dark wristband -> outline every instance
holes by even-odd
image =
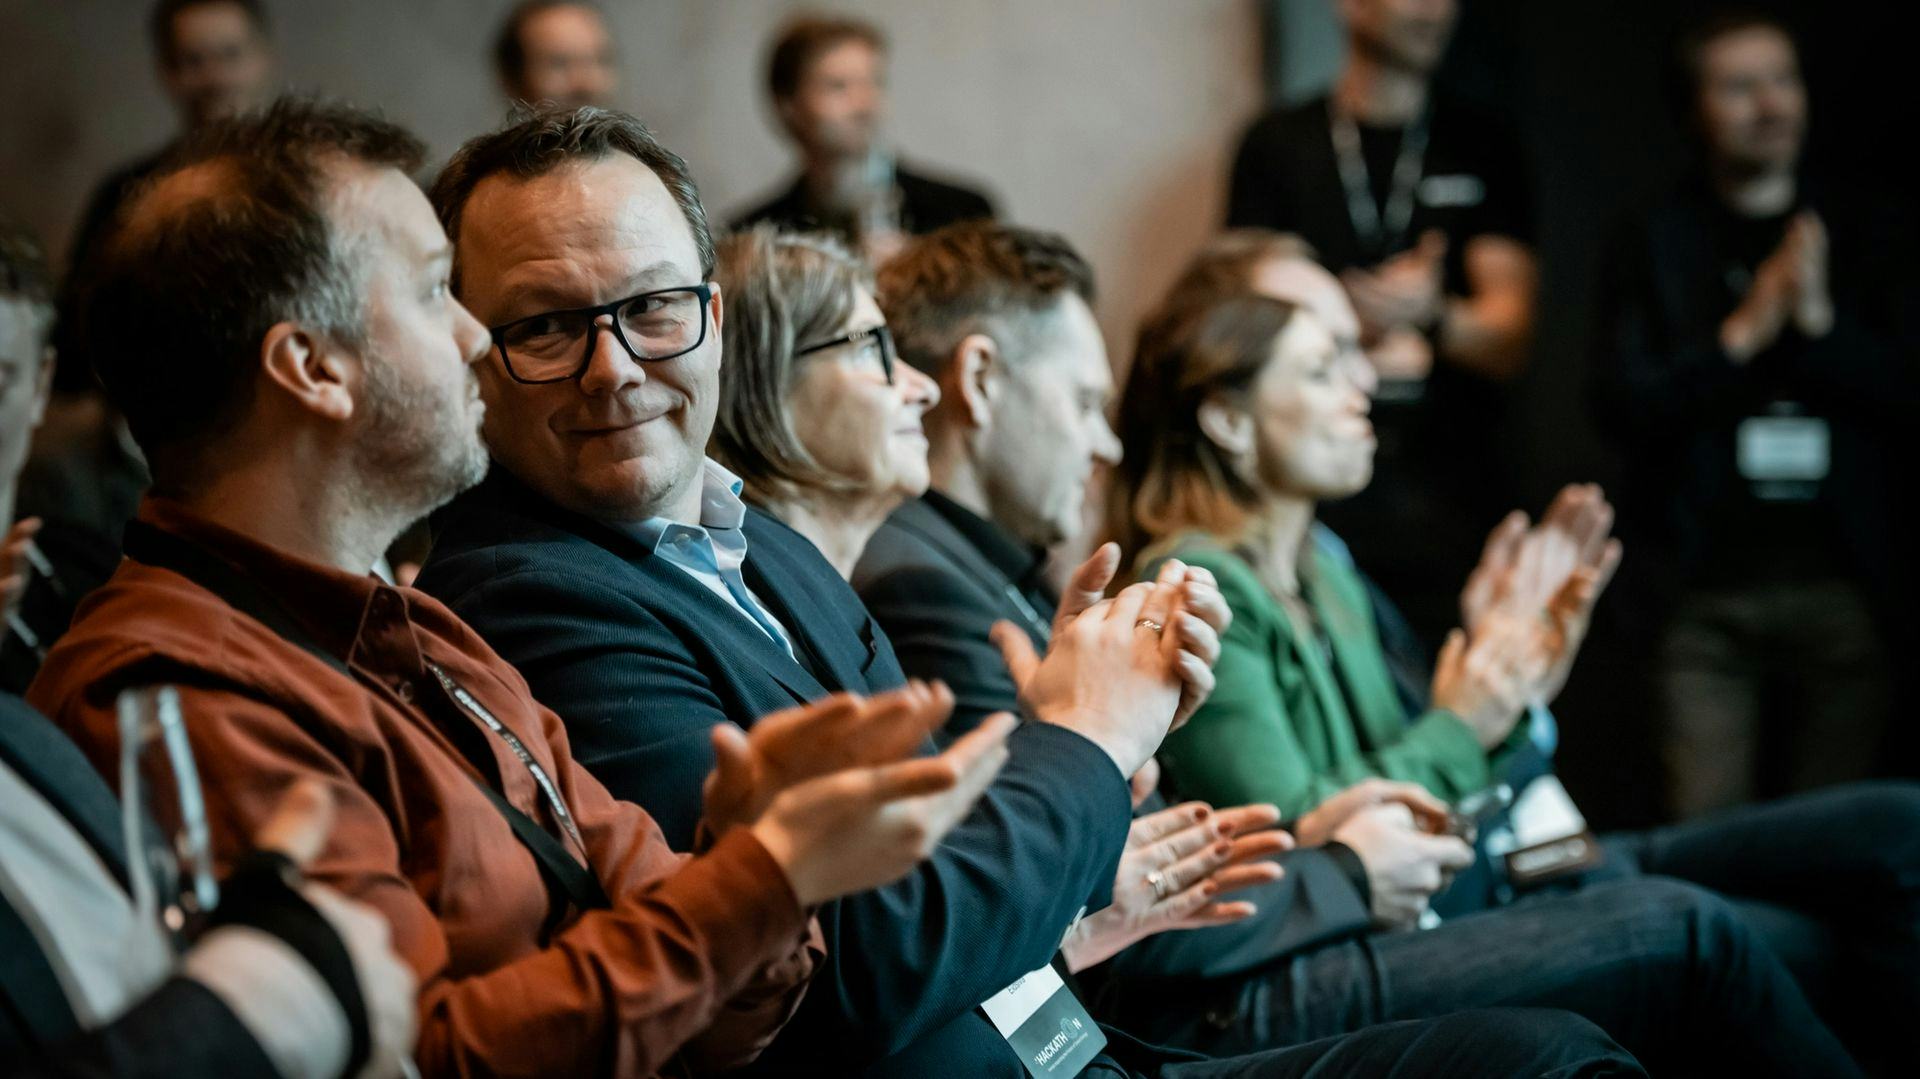
[[[348,1076],[359,1074],[371,1054],[370,1020],[347,947],[330,922],[297,890],[304,878],[288,857],[276,851],[255,851],[244,857],[222,883],[220,901],[209,924],[209,930],[224,925],[244,926],[262,931],[286,943],[309,964],[336,997],[347,1019],[351,1040],[347,1065],[342,1074]]]

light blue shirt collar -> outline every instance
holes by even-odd
[[[792,645],[786,631],[763,602],[748,589],[741,571],[749,550],[743,527],[747,507],[741,497],[743,480],[709,457],[703,463],[700,517],[699,524],[687,524],[662,516],[614,525],[639,541],[649,551],[683,571],[757,626],[792,656]]]

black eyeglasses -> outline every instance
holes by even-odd
[[[599,306],[544,312],[489,329],[510,376],[522,384],[549,384],[580,378],[591,360],[599,317],[612,316],[610,328],[616,340],[636,361],[651,362],[674,358],[698,348],[705,340],[713,285],[701,284],[647,292]]]
[[[862,330],[854,331],[842,336],[796,349],[794,353],[796,357],[847,345],[859,345],[861,354],[877,353],[877,358],[889,385],[893,384],[897,354],[889,329],[884,323]]]

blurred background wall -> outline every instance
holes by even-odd
[[[1012,220],[1060,229],[1081,247],[1102,274],[1100,314],[1114,344],[1130,337],[1134,320],[1221,217],[1225,173],[1235,139],[1261,103],[1261,5],[1254,0],[1110,3],[1105,0],[872,0],[807,4],[753,0],[612,0],[604,5],[621,51],[621,101],[689,160],[710,211],[721,221],[789,179],[793,161],[764,104],[764,52],[778,25],[797,11],[827,8],[859,13],[878,22],[892,39],[892,129],[908,160],[985,186]],[[175,123],[156,81],[146,34],[147,0],[0,0],[0,211],[36,229],[59,259],[92,184],[112,167],[162,144]],[[377,106],[427,139],[436,160],[503,117],[505,106],[491,69],[492,36],[512,0],[268,0],[288,84]]]

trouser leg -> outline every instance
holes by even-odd
[[[1853,584],[1837,579],[1796,586],[1784,593],[1774,615],[1778,621],[1771,635],[1778,643],[1770,655],[1791,676],[1795,699],[1788,778],[1790,790],[1799,791],[1866,778],[1875,772],[1886,733],[1891,703],[1890,672],[1885,646],[1864,599]]]
[[[1555,1079],[1646,1075],[1635,1059],[1592,1023],[1569,1013],[1534,1009],[1495,1009],[1464,1012],[1436,1019],[1385,1024],[1299,1046],[1219,1060],[1168,1065],[1160,1070],[1159,1079],[1333,1079],[1337,1077],[1366,1076],[1382,1079],[1499,1079],[1503,1077],[1551,1077]]]
[[[1668,773],[1669,799],[1677,815],[1686,818],[1753,800],[1758,769],[1761,704],[1761,669],[1758,639],[1751,624],[1750,602],[1743,597],[1700,592],[1681,601],[1663,637],[1659,677],[1664,714],[1662,753]]]
[[[1646,832],[1609,838],[1609,855],[1628,858],[1647,872],[1689,880],[1729,897],[1766,903],[1818,921],[1835,943],[1833,993],[1815,1001],[1843,1032],[1878,1034],[1873,1055],[1920,1064],[1909,1027],[1920,1012],[1920,783],[1874,782],[1832,787]],[[1761,918],[1754,927],[1768,931]]]

